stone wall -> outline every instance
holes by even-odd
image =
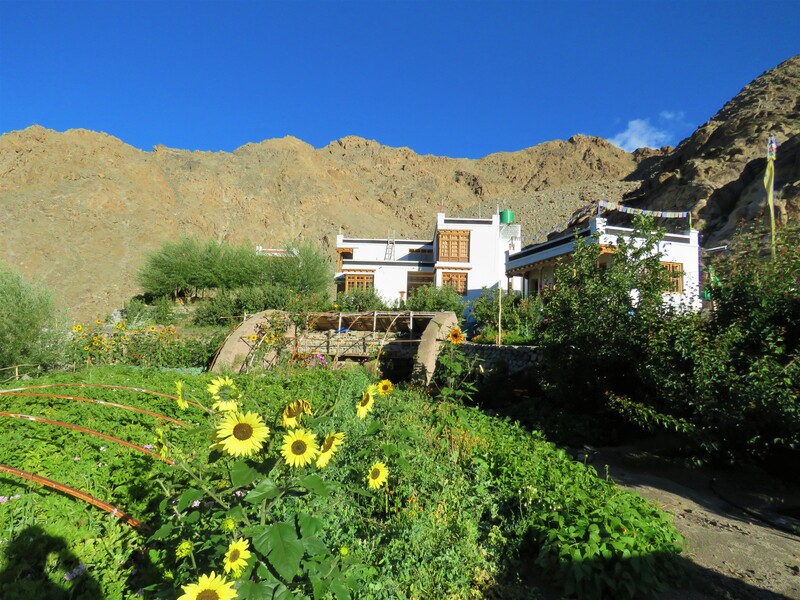
[[[465,343],[461,345],[465,354],[471,357],[476,356],[480,358],[485,373],[499,375],[514,375],[528,370],[540,360],[539,348],[532,346],[499,346],[483,344]]]

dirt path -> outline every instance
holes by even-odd
[[[657,600],[748,600],[785,599],[800,600],[800,535],[793,535],[768,524],[789,527],[800,522],[784,519],[775,511],[800,507],[800,477],[797,486],[781,485],[760,471],[742,470],[687,469],[674,466],[641,448],[600,448],[585,459],[602,475],[608,465],[610,475],[618,484],[651,500],[664,510],[674,515],[674,523],[686,540],[684,555],[689,562],[690,580],[684,586],[661,595]]]

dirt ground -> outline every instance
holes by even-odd
[[[681,587],[662,594],[657,600],[748,600],[785,599],[800,600],[800,532],[798,520],[784,517],[781,512],[792,512],[796,518],[800,509],[800,475],[793,485],[781,484],[761,471],[750,469],[690,469],[674,465],[642,447],[593,448],[582,457],[603,476],[607,464],[610,477],[623,487],[638,493],[673,515],[673,522],[686,540],[684,556],[689,563],[690,580]]]

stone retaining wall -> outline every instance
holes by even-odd
[[[461,348],[468,357],[476,356],[481,359],[481,363],[485,372],[500,375],[514,375],[528,370],[540,360],[539,348],[532,346],[500,346],[470,343],[464,343]]]

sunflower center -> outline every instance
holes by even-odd
[[[220,600],[220,597],[216,590],[202,590],[196,597],[197,600]]]
[[[334,436],[331,435],[326,438],[322,446],[321,451],[323,453],[328,452],[331,448],[333,444],[334,440]]]
[[[251,425],[246,423],[237,423],[233,429],[233,436],[238,440],[244,441],[250,439],[253,435],[253,429]]]
[[[231,551],[229,558],[229,562],[234,563],[232,562],[236,562],[239,559],[240,555],[239,549],[235,549]]]
[[[296,455],[301,456],[305,454],[307,448],[307,444],[301,440],[297,440],[292,443],[291,448],[291,452]]]
[[[361,399],[360,406],[367,406],[369,403],[370,398],[369,394],[364,394]]]
[[[371,470],[370,474],[370,478],[374,480],[378,479],[380,476],[380,469],[376,468],[375,468]]]

